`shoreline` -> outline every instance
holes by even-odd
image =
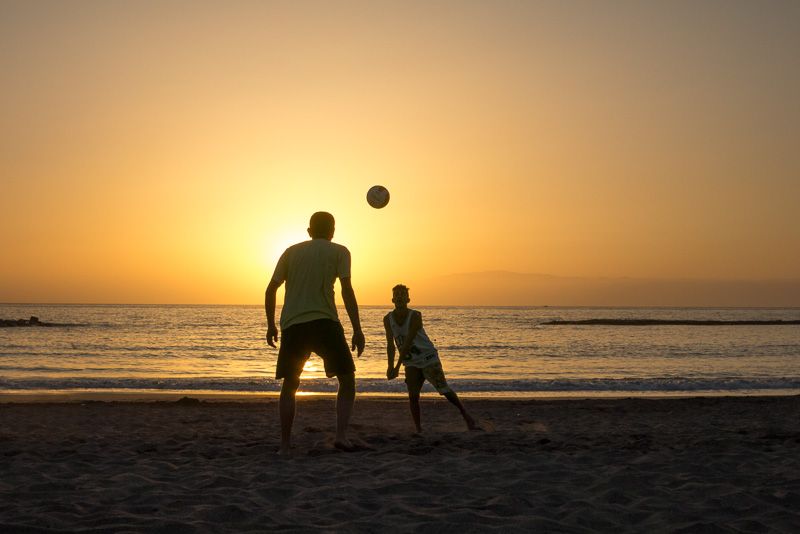
[[[279,396],[279,392],[260,392],[189,390],[86,390],[72,389],[68,390],[0,390],[0,404],[62,404],[88,402],[127,402],[131,403],[174,402],[184,398],[195,399],[205,402],[222,402],[261,403],[275,401]],[[460,398],[476,401],[553,400],[605,400],[650,399],[736,398],[800,397],[800,390],[744,390],[736,391],[714,390],[700,391],[614,391],[498,392],[457,392]],[[357,393],[356,400],[362,399],[407,400],[406,393],[368,393]],[[298,398],[309,398],[328,399],[337,397],[335,392],[308,392],[298,391]],[[422,399],[437,400],[441,397],[434,392],[422,393]]]

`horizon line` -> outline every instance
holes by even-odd
[[[434,276],[431,278],[458,276],[468,276],[498,274],[518,276],[526,276],[548,278],[574,279],[585,280],[628,280],[662,282],[774,282],[785,282],[790,281],[800,283],[800,277],[747,278],[743,277],[737,278],[715,278],[693,277],[640,277],[627,275],[607,276],[587,276],[565,275],[542,273],[520,271],[500,270],[473,271],[442,274]]]
[[[796,306],[755,306],[745,305],[739,306],[723,305],[719,306],[707,305],[698,306],[694,305],[591,305],[527,304],[419,304],[418,307],[491,308],[568,308],[611,309],[615,308],[626,309],[770,309],[800,309],[800,305]],[[0,302],[0,306],[142,306],[205,307],[256,307],[263,308],[263,304],[219,303],[135,303],[113,302]],[[385,304],[359,304],[359,307],[366,307],[373,308],[377,307],[392,308],[394,304],[389,303]],[[337,309],[345,309],[344,304],[337,304]],[[282,307],[282,304],[277,304],[277,307]]]

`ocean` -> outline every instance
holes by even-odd
[[[448,380],[459,394],[489,396],[624,396],[726,394],[800,394],[800,324],[721,324],[717,321],[800,321],[799,308],[742,309],[678,308],[442,307],[421,307],[425,329],[438,348]],[[0,327],[0,392],[118,391],[276,393],[281,385],[274,378],[277,350],[266,346],[264,312],[261,306],[114,305],[28,305],[0,304],[0,319],[26,319],[33,315],[54,327]],[[356,360],[358,393],[401,395],[405,390],[402,380],[387,381],[385,336],[381,319],[390,307],[361,306],[361,316],[367,344],[364,354]],[[336,391],[336,380],[325,378],[320,358],[312,356],[302,377],[301,392],[328,393]],[[543,324],[552,321],[583,321],[596,319],[618,324]],[[349,340],[351,330],[344,309],[338,310]],[[671,324],[697,320],[711,324]],[[637,325],[636,320],[652,321],[656,324]],[[436,394],[427,384],[423,392]]]

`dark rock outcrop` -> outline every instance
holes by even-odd
[[[661,319],[590,319],[586,320],[553,320],[541,323],[543,325],[593,325],[616,326],[649,326],[672,325],[695,326],[740,325],[800,325],[800,320],[683,320]]]
[[[32,316],[28,319],[0,319],[0,327],[15,327],[38,326],[53,326],[49,323],[41,322],[38,317]]]

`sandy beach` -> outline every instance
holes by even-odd
[[[520,400],[465,400],[485,431],[466,432],[456,410],[445,401],[429,395],[422,400],[423,435],[414,435],[405,399],[358,398],[351,433],[365,450],[348,454],[333,448],[333,398],[299,398],[293,459],[277,458],[278,418],[276,399],[244,401],[1,403],[0,413],[0,532],[228,532],[301,531],[404,532],[800,532],[800,397],[738,397],[667,399]]]

